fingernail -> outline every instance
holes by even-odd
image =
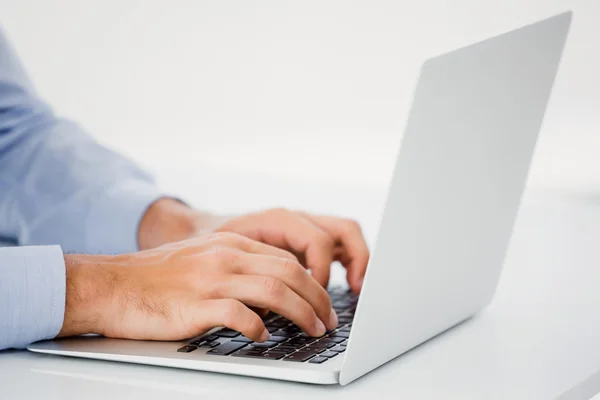
[[[266,328],[261,335],[260,338],[260,342],[265,342],[270,338],[270,334]]]
[[[325,334],[326,330],[326,329],[323,323],[320,319],[317,318],[317,320],[315,324],[315,332],[317,336],[322,336]]]
[[[334,309],[331,309],[330,315],[329,318],[329,323],[328,325],[330,330],[333,329],[335,329],[338,325],[338,319],[337,314]]]

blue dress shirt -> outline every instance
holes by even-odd
[[[12,243],[20,247],[0,247],[0,349],[13,347],[21,348],[34,341],[56,337],[63,323],[65,300],[65,268],[63,252],[92,253],[119,253],[136,251],[138,224],[146,209],[160,194],[151,177],[131,162],[97,143],[78,126],[55,115],[48,105],[37,96],[27,76],[7,40],[0,30],[0,241]]]

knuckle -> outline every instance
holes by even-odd
[[[212,254],[216,262],[221,265],[230,265],[234,263],[240,256],[239,252],[238,252],[233,249],[225,247],[220,246],[214,248]]]
[[[285,269],[286,271],[294,281],[296,281],[300,280],[306,275],[306,271],[304,267],[297,261],[289,259],[288,258],[285,262]]]
[[[219,232],[217,238],[218,241],[222,243],[237,243],[240,239],[240,235],[236,233],[230,232]]]
[[[216,233],[212,233],[209,237],[209,240],[212,242],[219,242],[223,240],[223,238],[227,236],[228,232],[214,232]]]
[[[271,298],[277,298],[283,296],[284,286],[282,282],[272,277],[265,277],[263,283],[264,290],[267,296]]]
[[[220,279],[206,279],[206,277],[202,277],[201,279],[196,279],[197,283],[195,285],[204,298],[209,298],[216,299],[223,298],[224,290],[223,286],[223,281]]]

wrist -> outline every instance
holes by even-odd
[[[71,255],[65,255],[66,279],[66,297],[64,321],[58,337],[78,335],[92,333],[103,334],[103,321],[110,306],[118,276],[114,267],[116,259],[122,256]]]

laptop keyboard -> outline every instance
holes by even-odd
[[[176,351],[187,354],[200,348],[208,348],[207,355],[255,358],[293,362],[307,362],[317,364],[324,363],[344,352],[351,330],[358,297],[346,289],[340,288],[334,288],[328,291],[334,308],[338,315],[338,328],[332,331],[328,331],[324,336],[317,338],[306,335],[300,328],[284,317],[272,313],[263,319],[267,330],[272,334],[267,342],[261,343],[254,342],[236,331],[226,328],[217,331],[209,335],[193,339]]]

